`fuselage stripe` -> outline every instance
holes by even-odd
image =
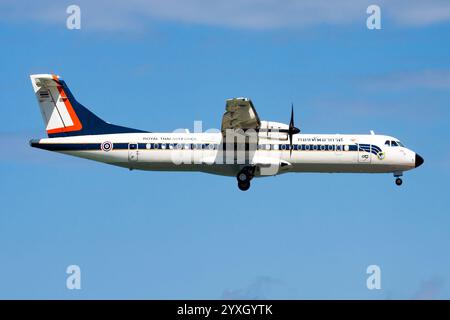
[[[113,143],[113,148],[110,150],[126,150],[130,149],[145,150],[216,150],[219,148],[219,144],[200,144],[168,143],[128,143]],[[377,155],[382,149],[375,145],[370,146],[370,145],[357,144],[351,145],[335,145],[313,144],[294,144],[292,149],[295,151],[305,151],[340,152],[357,151],[361,151]],[[102,151],[101,143],[46,143],[32,142],[30,146],[51,151]],[[258,144],[258,150],[263,151],[290,151],[290,144]]]

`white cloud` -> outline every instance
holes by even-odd
[[[369,77],[365,79],[365,85],[371,88],[380,89],[378,88],[387,89],[416,89],[420,88],[425,89],[443,89],[447,90],[450,89],[450,70],[421,70],[423,71],[405,72],[401,72]]]
[[[29,145],[29,139],[37,137],[45,137],[45,133],[31,133],[27,134],[21,133],[0,133],[0,145],[2,148],[0,152],[0,164],[3,165],[8,164],[21,165],[25,164],[33,166],[34,165],[59,166],[64,167],[77,168],[81,166],[85,166],[90,162],[92,167],[92,162],[78,159],[70,156],[44,150],[33,148]]]
[[[408,2],[404,1],[392,2],[392,10],[395,20],[400,24],[416,26],[428,25],[431,24],[450,20],[450,1],[435,0],[433,1],[412,1]]]
[[[261,30],[288,27],[296,28],[323,25],[345,25],[357,22],[364,26],[367,17],[366,9],[369,4],[379,4],[382,10],[382,18],[392,19],[395,23],[408,26],[416,26],[432,24],[450,20],[450,5],[449,1],[435,0],[425,1],[415,0],[400,0],[396,1],[378,0],[343,0],[339,1],[317,0],[307,0],[303,1],[289,0],[282,1],[268,0],[144,0],[111,1],[99,0],[95,1],[79,0],[75,3],[82,8],[82,28],[105,30],[117,30],[143,28],[148,22],[161,21]],[[0,4],[0,20],[24,22],[35,21],[53,24],[58,23],[63,24],[67,16],[65,10],[68,5],[73,3],[44,0],[31,3],[8,0],[2,0]]]

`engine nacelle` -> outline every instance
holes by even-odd
[[[289,125],[282,123],[270,121],[261,121],[261,124],[259,133],[259,137],[265,139],[287,140],[288,136],[286,132],[289,128]],[[279,132],[281,131],[286,131],[284,132]]]

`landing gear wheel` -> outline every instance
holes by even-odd
[[[249,181],[247,182],[238,182],[238,188],[242,191],[247,191],[250,187],[250,183]]]
[[[249,167],[245,167],[238,173],[236,177],[238,182],[238,186],[240,190],[245,191],[247,191],[250,187],[250,182],[254,176],[254,168]]]
[[[250,181],[251,180],[251,176],[246,171],[242,171],[237,175],[237,179],[239,183],[245,183]]]
[[[397,186],[401,186],[403,181],[402,180],[401,178],[397,178],[395,181],[395,182]]]

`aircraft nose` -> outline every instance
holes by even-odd
[[[418,154],[416,152],[415,159],[415,166],[416,168],[423,164],[424,163],[424,159]]]

